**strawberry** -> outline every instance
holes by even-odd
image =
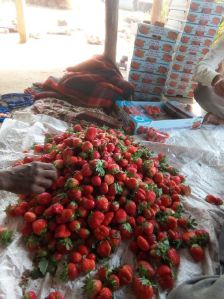
[[[105,182],[103,182],[102,184],[101,182],[100,189],[101,194],[107,194],[107,193],[109,189],[108,184]]]
[[[101,240],[99,241],[103,240],[108,237],[110,233],[110,229],[106,226],[105,225],[101,225],[94,230],[94,234],[97,240]]]
[[[157,269],[156,273],[157,279],[159,284],[162,289],[169,289],[173,288],[174,284],[174,279],[173,274],[171,268],[166,265],[162,265]]]
[[[84,255],[88,255],[89,251],[87,247],[87,246],[81,244],[81,245],[78,246],[78,249],[77,249],[80,254],[84,256]]]
[[[160,184],[163,182],[164,178],[162,173],[160,172],[158,172],[154,175],[153,179],[155,183]]]
[[[91,142],[87,141],[83,143],[82,144],[81,149],[82,147],[82,152],[87,153],[93,150],[93,146]]]
[[[70,178],[66,181],[65,186],[65,188],[68,189],[78,188],[76,187],[79,185],[79,181],[74,178]]]
[[[81,239],[86,240],[90,235],[90,231],[86,228],[82,228],[78,231],[78,235]]]
[[[51,292],[46,299],[64,299],[64,298],[61,294],[60,292],[56,291],[55,292]]]
[[[145,238],[141,236],[138,236],[137,239],[137,244],[139,248],[143,251],[148,251],[150,247],[149,244]]]
[[[91,181],[92,185],[97,187],[101,186],[102,180],[101,182],[101,177],[99,176],[93,176],[91,179]]]
[[[108,226],[112,221],[114,217],[114,212],[108,212],[106,214],[105,212],[104,222],[103,220],[102,224]]]
[[[107,281],[110,288],[111,289],[114,291],[119,289],[120,285],[120,280],[118,276],[114,274],[113,274],[109,275],[109,276]]]
[[[103,287],[98,294],[96,298],[97,299],[112,299],[112,293],[110,289],[106,287]]]
[[[196,243],[197,237],[195,231],[186,231],[188,232],[184,232],[182,236],[182,241],[183,239],[184,244],[188,246]]]
[[[24,220],[27,222],[31,222],[35,221],[37,217],[35,213],[31,212],[26,212],[24,215]]]
[[[153,267],[146,261],[142,260],[139,260],[137,266],[137,270],[141,277],[143,277],[143,276],[149,279],[153,277],[155,275],[155,271]]]
[[[169,250],[168,248],[167,257],[169,261],[173,267],[178,267],[180,263],[180,257],[175,248],[170,248]]]
[[[37,299],[37,296],[35,292],[33,291],[28,291],[23,297],[23,299]]]
[[[80,263],[82,259],[82,255],[77,251],[73,252],[72,252],[70,256],[70,261],[75,264]]]
[[[106,265],[102,266],[98,269],[97,275],[101,281],[105,281],[108,277],[110,272],[109,267]]]
[[[193,258],[195,262],[200,262],[204,260],[205,254],[204,250],[201,246],[197,244],[193,244],[190,248],[189,250],[191,255]]]
[[[118,276],[122,285],[127,285],[132,282],[133,278],[133,269],[131,265],[126,264],[122,266],[118,269]]]
[[[110,256],[111,252],[111,247],[110,243],[106,240],[105,241],[101,241],[97,246],[97,254],[101,257],[105,258]]]
[[[121,209],[118,209],[115,213],[115,219],[116,223],[117,223],[121,224],[126,222],[127,220],[127,212],[126,214],[125,210]]]
[[[50,204],[50,203],[52,199],[52,197],[50,193],[44,192],[40,194],[37,196],[37,202],[40,204],[46,205]]]
[[[153,223],[149,222],[150,221],[147,221],[143,222],[142,226],[143,232],[146,236],[150,236],[152,235],[154,230],[154,226]]]
[[[80,222],[78,220],[74,220],[70,222],[68,226],[69,226],[69,229],[73,232],[78,232],[80,230],[81,226]]]
[[[45,231],[46,233],[47,228],[47,224],[46,220],[42,219],[38,219],[33,222],[32,223],[32,228],[33,232],[37,235],[40,235],[44,233]]]
[[[204,246],[208,244],[209,242],[209,235],[207,231],[203,230],[195,230],[195,232],[197,240],[197,244],[202,245],[200,246]]]
[[[126,185],[128,189],[133,190],[137,189],[138,185],[139,185],[138,181],[134,178],[128,178],[127,180],[126,178],[125,185]]]
[[[75,264],[73,263],[68,263],[67,267],[68,275],[69,280],[74,280],[79,276],[79,272]]]
[[[114,176],[111,174],[106,174],[104,177],[104,181],[108,186],[114,183]]]
[[[91,185],[84,185],[82,188],[82,194],[86,196],[87,196],[93,193],[94,189],[93,188]]]
[[[86,132],[85,135],[85,139],[89,141],[93,141],[96,137],[97,133],[97,128],[95,127],[89,127]]]
[[[83,260],[81,262],[80,266],[81,272],[85,273],[85,274],[89,272],[90,272],[95,269],[95,261],[93,259],[83,258]]]
[[[126,211],[128,215],[133,216],[137,215],[136,214],[136,210],[137,208],[135,202],[131,200],[127,201],[127,202],[125,206],[125,211]]]
[[[133,285],[132,283],[133,289],[137,299],[141,299],[145,298],[149,299],[153,298],[154,293],[153,288],[151,283],[147,278],[143,277],[135,276],[133,280]]]
[[[73,126],[74,133],[75,132],[81,132],[82,130],[82,128],[80,124],[77,124]]]
[[[121,233],[122,239],[130,239],[132,237],[133,231],[131,225],[128,223],[123,223],[122,225],[121,223],[120,229],[119,227]]]
[[[102,288],[102,284],[101,280],[97,279],[95,279],[87,278],[85,282],[84,289],[84,290],[86,294],[88,299],[95,299],[96,297],[99,293]]]
[[[108,210],[109,208],[109,203],[108,199],[104,196],[99,196],[101,197],[97,197],[96,204],[96,208],[101,211],[105,211],[104,212]]]
[[[220,198],[209,194],[209,195],[206,196],[205,200],[209,203],[216,205],[221,205],[223,204],[223,200]]]
[[[167,207],[171,206],[172,202],[172,200],[170,196],[165,194],[160,197],[161,203],[161,205],[165,206],[163,207]]]
[[[111,229],[110,233],[110,237],[109,242],[112,248],[113,249],[117,248],[120,245],[121,241],[121,235],[119,231],[114,229]]]
[[[104,214],[102,212],[98,211],[94,211],[93,213],[89,215],[88,219],[88,223],[90,227],[90,228],[94,229],[101,225],[103,223],[104,219]]]
[[[67,229],[66,225],[62,224],[56,227],[54,237],[57,238],[66,238],[71,236],[71,232]]]

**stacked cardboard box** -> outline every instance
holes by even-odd
[[[134,100],[142,100],[159,101],[164,90],[167,75],[171,65],[172,60],[172,56],[174,52],[176,43],[179,36],[179,31],[168,27],[163,27],[144,23],[140,23],[138,27],[130,69],[129,80],[135,87],[135,93]]]
[[[221,22],[224,5],[224,3],[216,3],[215,0],[192,0],[189,4],[189,8],[181,21],[183,33],[177,45],[175,54],[167,78],[165,86],[165,94],[171,96],[179,96],[193,98],[193,91],[197,84],[193,80],[193,76],[197,65],[208,52],[216,34],[220,22]],[[171,5],[171,9],[175,10],[175,7]],[[188,5],[186,0],[186,7]]]

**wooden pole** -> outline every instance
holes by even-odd
[[[109,59],[116,64],[116,55],[117,41],[118,21],[119,0],[106,0],[105,3],[105,27],[106,25],[105,32],[105,42],[104,53],[105,57]]]
[[[154,0],[153,3],[151,14],[151,23],[154,24],[158,21],[162,20],[161,19],[161,15],[163,3],[163,0]]]
[[[15,3],[16,4],[17,20],[18,30],[20,38],[20,43],[25,43],[27,40],[27,36],[25,20],[25,9],[26,5],[25,0],[16,0]]]

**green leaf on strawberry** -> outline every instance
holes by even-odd
[[[46,258],[43,258],[39,261],[38,266],[38,267],[40,271],[43,275],[45,275],[47,271],[49,262],[48,261]]]
[[[98,159],[96,163],[96,167],[95,169],[98,174],[98,175],[103,176],[105,175],[104,162],[103,160]]]

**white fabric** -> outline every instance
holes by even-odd
[[[178,273],[178,277],[177,284],[194,277],[198,275],[207,274],[213,274],[218,261],[218,249],[217,234],[223,221],[224,214],[223,209],[208,204],[204,199],[207,193],[212,193],[224,197],[224,190],[223,186],[224,178],[224,127],[211,127],[198,130],[188,130],[171,132],[172,137],[168,140],[168,144],[158,144],[147,142],[144,143],[156,151],[166,153],[171,163],[178,168],[187,176],[187,180],[192,188],[192,195],[188,198],[184,199],[184,205],[188,213],[192,215],[198,222],[200,228],[204,228],[209,231],[211,238],[211,243],[206,250],[206,261],[202,264],[195,264],[186,249],[181,251],[181,263]],[[5,121],[0,131],[0,168],[7,167],[15,160],[23,156],[22,151],[33,144],[33,142],[43,142],[43,134],[47,132],[56,132],[65,130],[67,127],[66,123],[57,120],[51,117],[38,115],[34,117],[31,121],[24,122],[16,120],[9,120]],[[31,269],[32,263],[29,255],[23,246],[21,235],[17,232],[13,242],[7,249],[0,249],[0,299],[21,299],[22,291],[19,285],[24,270]],[[75,298],[79,299],[84,298],[82,293],[83,277],[73,282],[61,283],[56,279],[51,279],[48,275],[45,279],[34,281],[28,280],[27,290],[36,290],[38,294],[38,299],[44,299],[51,289],[56,289],[62,291],[66,299],[71,299]],[[0,225],[5,224],[16,231],[16,230],[22,223],[16,219],[8,219],[3,211],[5,207],[16,200],[16,196],[10,193],[4,192],[0,192],[1,197],[0,216]],[[110,264],[116,266],[122,263],[133,261],[133,256],[124,243],[111,258]],[[115,293],[115,299],[135,299],[130,288],[124,288]],[[166,294],[161,294],[157,298],[166,299]]]
[[[210,51],[201,62],[197,65],[196,70],[194,76],[194,80],[206,86],[211,86],[211,84],[216,75],[218,75],[219,74],[215,71],[218,69],[219,64],[224,58],[224,34],[215,44],[210,50]]]

